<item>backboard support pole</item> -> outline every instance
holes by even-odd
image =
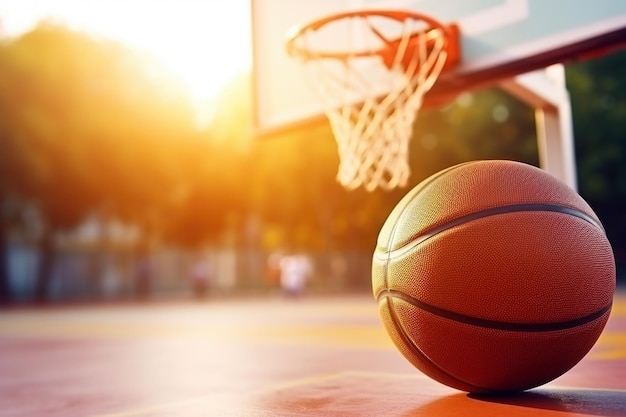
[[[565,83],[565,73],[563,65],[557,64],[544,69],[521,75],[501,83],[501,88],[523,101],[535,109],[535,115],[540,167],[566,183],[575,190],[577,190],[577,182],[571,106],[570,98]]]

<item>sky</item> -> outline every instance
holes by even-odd
[[[194,98],[199,101],[211,100],[233,76],[251,68],[251,34],[249,10],[249,0],[0,0],[0,35],[14,37],[31,29],[43,19],[62,24],[76,30],[85,31],[93,35],[118,40],[130,47],[144,50],[154,54],[187,84]]]

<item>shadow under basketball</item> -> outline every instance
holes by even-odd
[[[490,395],[467,394],[442,385],[418,373],[406,374],[348,371],[334,374],[320,375],[268,387],[255,395],[248,404],[260,416],[303,416],[377,417],[381,416],[424,417],[450,416],[467,417],[494,415],[501,415],[509,417],[583,415],[603,417],[626,417],[626,390],[559,388],[547,386],[517,393]]]
[[[471,394],[467,397],[480,401],[535,409],[548,410],[569,413],[608,417],[621,417],[626,416],[626,391],[610,390],[575,389],[536,389],[531,391],[508,395],[487,396]]]

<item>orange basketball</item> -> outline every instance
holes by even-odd
[[[481,393],[520,391],[546,383],[568,371],[587,354],[599,337],[609,317],[615,286],[615,265],[611,246],[596,214],[574,190],[539,168],[513,161],[476,161],[453,166],[426,179],[407,194],[392,211],[381,230],[373,258],[373,290],[384,326],[401,353],[417,368],[439,382],[463,391]]]

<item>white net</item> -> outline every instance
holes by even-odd
[[[323,101],[338,147],[340,162],[337,179],[345,188],[352,189],[363,186],[366,190],[371,191],[379,187],[386,190],[406,186],[410,175],[409,144],[416,116],[422,104],[424,94],[431,88],[441,72],[447,57],[444,30],[431,28],[422,21],[410,18],[400,21],[378,21],[370,16],[352,16],[346,18],[340,33],[327,31],[321,41],[328,45],[340,39],[349,42],[348,50],[353,52],[341,57],[329,56],[327,52],[316,54],[315,42],[320,42],[320,28],[303,33],[298,40],[304,44],[307,53],[301,60],[307,80],[311,82],[317,94]],[[397,35],[383,33],[395,31]],[[342,22],[331,22],[336,25]]]

